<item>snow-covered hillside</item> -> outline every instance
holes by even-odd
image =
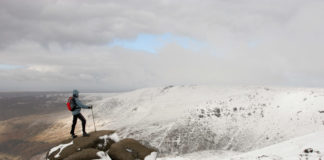
[[[170,86],[162,88],[154,88],[142,89],[106,97],[100,94],[96,95],[90,94],[83,97],[94,104],[94,111],[97,128],[102,129],[117,129],[122,137],[129,137],[137,139],[141,139],[146,143],[158,149],[162,153],[159,155],[176,155],[206,150],[220,150],[240,152],[245,152],[261,148],[294,138],[320,131],[324,128],[323,122],[324,116],[319,111],[324,110],[324,90],[311,88],[282,88],[252,87],[224,88],[205,86]],[[92,119],[89,112],[83,111],[88,116],[88,120]],[[88,122],[89,126],[93,122]]]
[[[231,157],[230,160],[286,160],[320,160],[324,158],[324,153],[323,155],[324,147],[324,131],[322,131],[303,136],[285,141],[281,143],[250,152],[237,156]]]
[[[273,145],[260,149],[246,153],[241,154],[233,152],[227,151],[215,150],[201,151],[183,155],[177,156],[169,156],[157,159],[160,160],[322,160],[324,157],[323,151],[324,149],[324,131],[321,131],[289,140],[283,142],[278,144]]]

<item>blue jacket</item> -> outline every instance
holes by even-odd
[[[79,92],[77,90],[73,90],[73,97],[75,100],[76,107],[74,111],[72,111],[72,115],[76,115],[80,113],[82,107],[83,108],[88,109],[91,107],[86,105],[85,105],[80,101],[78,97],[79,97]]]

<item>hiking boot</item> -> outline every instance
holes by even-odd
[[[83,137],[89,137],[89,134],[85,132],[83,133]]]
[[[72,139],[76,138],[77,136],[78,135],[71,134]]]

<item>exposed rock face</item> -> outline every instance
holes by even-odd
[[[146,147],[135,140],[133,139],[127,138],[122,140],[117,143],[112,144],[110,148],[109,153],[110,157],[114,160],[123,160],[146,159],[144,158],[152,153],[150,152],[154,152],[154,150]]]
[[[111,131],[110,130],[106,131],[99,131],[90,133],[90,137],[78,137],[72,140],[72,139],[67,140],[62,142],[60,145],[53,148],[47,153],[47,159],[52,160],[58,160],[65,159],[74,160],[79,159],[77,160],[85,159],[83,160],[90,159],[100,158],[97,154],[97,152],[103,151],[107,151],[109,147],[110,149],[111,144],[115,143],[115,142],[114,138],[111,138],[115,131]],[[101,137],[106,137],[104,138],[99,138]]]
[[[90,137],[78,137],[74,139],[67,140],[63,142],[59,145],[51,149],[47,154],[46,159],[49,160],[87,160],[98,159],[111,160],[109,159],[116,160],[132,160],[139,159],[143,160],[148,157],[151,159],[156,159],[156,153],[154,150],[147,147],[141,144],[137,141],[133,139],[128,138],[120,141],[115,131],[105,130],[107,131],[99,131],[90,133]]]

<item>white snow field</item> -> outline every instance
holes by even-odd
[[[318,132],[304,136],[296,138],[277,144],[257,150],[250,152],[235,157],[229,158],[232,160],[260,160],[258,159],[267,160],[320,160],[324,159],[324,135],[324,131],[320,131],[322,132]],[[304,150],[308,150],[312,152],[306,153],[304,151]]]
[[[94,113],[97,129],[116,129],[121,138],[128,137],[134,138],[159,150],[159,159],[222,159],[231,158],[236,160],[259,159],[302,159],[299,154],[303,154],[303,150],[310,147],[318,151],[313,155],[319,157],[320,153],[324,152],[323,131],[324,113],[320,113],[324,108],[324,89],[308,88],[253,87],[224,88],[207,86],[170,86],[166,87],[142,89],[108,96],[104,94],[83,94],[84,98],[94,105]],[[83,114],[87,115],[88,122],[87,126],[91,129],[92,121],[91,112],[83,110]],[[308,156],[310,160],[312,154]]]

